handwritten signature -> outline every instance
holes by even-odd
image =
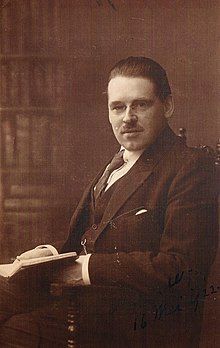
[[[220,286],[213,284],[209,286],[204,288],[198,286],[196,280],[196,275],[200,279],[206,280],[200,272],[190,269],[186,271],[182,271],[178,273],[173,277],[168,279],[168,289],[172,291],[168,293],[170,294],[170,298],[172,298],[173,294],[173,287],[178,286],[181,282],[185,282],[187,286],[188,292],[185,296],[180,295],[171,304],[165,301],[153,306],[155,307],[153,321],[162,320],[168,316],[183,312],[185,309],[190,310],[195,313],[198,309],[199,305],[203,303],[206,298],[213,296],[215,301],[216,299],[215,295],[220,292]],[[143,329],[147,328],[147,320],[145,311],[139,308],[139,312],[135,314],[134,324],[133,326],[134,330]],[[162,295],[162,293],[159,294]]]
[[[212,295],[216,294],[220,292],[220,286],[211,285],[207,288],[197,289],[191,289],[191,294],[190,298],[189,298],[184,301],[182,296],[180,296],[178,301],[174,304],[163,302],[155,306],[154,316],[153,320],[155,321],[159,320],[159,321],[164,319],[168,316],[173,315],[177,313],[183,312],[186,308],[187,305],[194,313],[198,310],[198,307],[200,303],[204,302],[204,299]],[[144,311],[140,311],[135,317],[133,326],[134,330],[143,329],[147,328],[147,323],[146,314]],[[214,300],[216,299],[214,296]]]

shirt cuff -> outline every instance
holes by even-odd
[[[86,254],[88,255],[83,256],[82,271],[82,275],[83,281],[85,285],[91,285],[89,274],[88,265],[89,265],[89,261],[91,254]]]

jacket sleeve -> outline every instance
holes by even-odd
[[[157,254],[150,252],[141,252],[137,251],[129,253],[119,252],[111,254],[92,254],[89,263],[89,272],[91,284],[96,285],[105,285],[128,286],[150,295],[156,290],[164,288],[168,284],[168,279],[174,277],[179,272],[189,269],[193,269],[206,275],[215,257],[217,245],[217,203],[216,180],[213,159],[199,151],[193,153],[187,161],[181,167],[176,174],[169,188],[167,200],[164,224],[164,228],[160,242],[160,249]]]

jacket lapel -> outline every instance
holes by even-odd
[[[90,183],[86,188],[81,199],[80,200],[71,218],[68,234],[67,238],[63,245],[61,249],[61,252],[66,252],[70,250],[71,250],[72,241],[71,240],[73,236],[73,231],[74,231],[81,216],[83,215],[86,220],[87,214],[85,214],[85,213],[90,203],[91,199],[91,191],[103,172],[103,168],[102,168],[97,175]],[[77,236],[82,234],[85,231],[78,230],[74,232],[74,236],[77,240]]]
[[[117,189],[113,193],[110,199],[105,211],[100,225],[103,230],[106,225],[115,215],[128,199],[149,176],[152,172],[155,165],[155,161],[153,159],[147,158],[147,162],[144,153],[136,163],[124,177],[117,183]]]
[[[79,217],[82,212],[88,204],[90,204],[91,195],[91,191],[92,191],[95,185],[101,176],[105,168],[109,162],[109,160],[103,170],[103,167],[96,176],[90,183],[86,188],[81,199],[80,200],[74,213],[71,219],[70,225],[70,229],[71,231],[74,227],[74,226],[78,220]]]

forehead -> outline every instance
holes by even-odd
[[[117,76],[110,80],[110,81],[108,85],[108,98],[109,102],[116,101],[129,101],[134,100],[140,98],[145,98],[150,99],[155,97],[155,92],[154,83],[147,78],[137,77],[131,77]]]

